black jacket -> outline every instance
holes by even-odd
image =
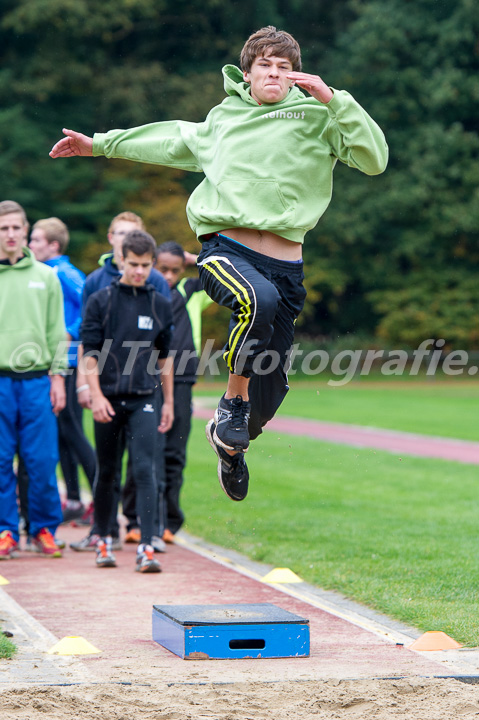
[[[180,281],[182,292],[177,287],[170,289],[171,295],[174,329],[170,347],[175,352],[174,361],[175,382],[188,383],[192,384],[196,383],[199,360],[193,338],[192,320],[188,310],[188,302],[195,293],[202,291],[202,286],[198,278],[188,278]]]
[[[100,386],[105,397],[128,394],[139,395],[151,394],[158,386],[160,380],[156,359],[168,357],[172,331],[172,316],[171,303],[158,293],[152,285],[136,288],[123,284],[117,280],[107,287],[94,292],[88,299],[81,330],[81,338],[85,353],[94,353],[98,358],[98,370],[100,378]]]

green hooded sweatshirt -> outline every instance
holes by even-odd
[[[59,343],[66,340],[66,333],[64,321],[63,296],[60,283],[54,270],[43,263],[37,262],[29,249],[24,247],[25,258],[13,265],[0,263],[0,320],[1,332],[0,355],[0,373],[23,377],[26,373],[47,371],[58,372],[66,367],[64,345],[59,347]],[[51,366],[56,355],[55,367]]]
[[[332,191],[332,172],[338,160],[369,175],[382,173],[387,165],[388,149],[382,130],[346,91],[333,90],[334,96],[326,105],[292,87],[283,102],[261,105],[251,97],[249,84],[244,82],[241,70],[228,64],[223,70],[227,99],[211,110],[204,122],[166,121],[127,130],[113,130],[105,134],[94,134],[92,154],[156,164],[204,173],[206,177],[192,193],[186,207],[189,223],[198,236],[231,228],[250,228],[271,232],[296,242],[303,242],[305,233],[315,226],[330,202]]]

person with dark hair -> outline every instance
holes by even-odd
[[[202,288],[200,280],[194,277],[182,278],[186,265],[196,265],[197,256],[186,252],[178,243],[172,241],[161,244],[158,249],[157,268],[167,280],[171,292],[174,330],[171,342],[170,351],[174,356],[174,423],[166,435],[165,454],[165,476],[166,486],[164,495],[165,517],[165,529],[162,538],[167,542],[174,542],[174,536],[184,523],[184,514],[180,504],[180,492],[184,481],[183,474],[186,463],[186,449],[191,427],[192,401],[192,389],[197,379],[197,371],[201,349],[201,313],[213,302]]]
[[[108,228],[107,239],[111,247],[111,251],[102,255],[99,261],[99,267],[86,278],[82,299],[82,313],[83,315],[89,297],[98,290],[107,287],[121,277],[122,272],[121,268],[122,246],[124,239],[129,232],[136,229],[145,230],[143,219],[137,214],[130,211],[122,211],[113,217]],[[113,503],[109,531],[112,538],[112,548],[119,551],[122,547],[120,536],[120,529],[117,516],[121,493],[122,468],[120,464],[115,480],[114,489],[115,499]],[[94,552],[99,538],[98,529],[93,522],[87,535],[80,539],[70,543],[70,548],[78,552]],[[140,541],[141,536],[135,506],[128,517],[128,524],[126,529],[125,542],[136,544]],[[91,408],[91,399],[89,386],[86,379],[79,370],[77,377],[77,391],[79,403],[85,408]],[[170,301],[170,294],[168,285],[162,275],[153,266],[147,281],[162,295]],[[134,481],[131,475],[131,463],[129,459],[124,492],[128,492],[130,488],[134,488]],[[88,522],[93,510],[92,504],[85,515],[79,523]],[[123,502],[123,506],[131,505],[131,501],[124,493]],[[153,543],[156,548],[161,539],[154,538]],[[123,450],[127,447],[125,439],[122,444]]]
[[[91,295],[87,303],[81,332],[84,354],[81,361],[91,394],[98,465],[98,474],[94,496],[95,523],[100,535],[96,550],[96,565],[101,568],[117,566],[109,531],[114,497],[113,488],[122,454],[122,432],[125,427],[137,492],[137,508],[141,529],[141,536],[137,551],[136,571],[153,574],[162,570],[151,545],[157,509],[156,457],[158,432],[165,433],[170,429],[173,421],[173,381],[172,362],[167,362],[172,328],[171,304],[146,281],[156,259],[156,244],[150,234],[138,229],[128,233],[123,240],[122,274],[120,279]],[[160,373],[163,396],[161,418],[157,414],[157,395]]]
[[[65,137],[51,149],[51,157],[102,156],[152,163],[203,173],[205,177],[192,194],[187,205],[188,221],[202,244],[197,266],[206,293],[216,302],[231,309],[228,341],[224,354],[229,373],[226,391],[206,429],[207,437],[218,458],[218,475],[221,487],[232,500],[242,501],[248,493],[249,473],[244,457],[251,441],[261,433],[264,425],[272,418],[288,391],[287,373],[296,319],[301,312],[306,294],[303,286],[302,245],[306,232],[314,227],[331,202],[333,170],[338,160],[371,176],[385,171],[389,152],[382,130],[348,92],[329,87],[319,75],[302,72],[300,46],[290,34],[267,25],[249,37],[241,53],[241,69],[229,64],[223,68],[226,99],[210,111],[204,122],[166,121],[135,128],[95,134],[93,138],[71,130],[64,130]]]
[[[24,461],[29,478],[28,494],[29,528],[35,550],[48,557],[61,557],[61,551],[55,541],[54,535],[62,517],[61,503],[56,480],[56,467],[58,460],[58,430],[55,416],[65,407],[65,388],[62,373],[67,366],[61,347],[66,339],[62,292],[59,280],[53,270],[38,262],[25,244],[28,231],[28,223],[24,209],[17,202],[6,200],[0,203],[0,506],[0,560],[7,560],[16,556],[19,538],[19,522],[17,498],[17,480],[13,468],[14,457],[18,447]]]

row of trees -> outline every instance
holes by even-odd
[[[2,0],[0,31],[0,196],[19,200],[27,209],[31,220],[55,214],[67,221],[72,232],[71,256],[86,271],[91,271],[104,248],[108,219],[125,207],[141,213],[158,239],[176,239],[192,250],[198,247],[184,216],[186,198],[202,176],[118,161],[95,160],[51,161],[47,152],[66,126],[88,133],[176,118],[200,122],[212,106],[224,97],[219,69],[225,62],[236,62],[245,38],[257,28],[270,23],[292,32],[302,45],[304,70],[320,74],[331,86],[349,90],[383,128],[390,146],[390,164],[385,174],[372,179],[338,165],[332,205],[305,243],[308,301],[298,330],[310,336],[351,334],[391,345],[415,346],[427,337],[443,337],[451,347],[479,348],[479,286],[475,279],[479,255],[479,142],[476,119],[479,96],[479,17],[471,0],[357,0],[350,2],[287,0],[243,1],[219,0],[102,0]]]

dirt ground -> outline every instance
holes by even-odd
[[[409,720],[445,720],[461,718],[475,718],[479,716],[479,688],[456,680],[416,679],[346,680],[266,683],[248,682],[229,684],[175,684],[135,686],[108,684],[66,687],[48,687],[40,686],[0,692],[0,711],[2,720],[128,720],[201,720],[209,718],[216,720],[275,720],[321,718],[345,718],[384,720],[397,717]]]

